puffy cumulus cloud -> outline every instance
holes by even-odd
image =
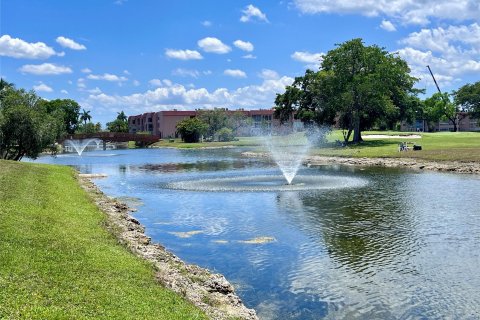
[[[303,52],[299,51],[295,51],[291,56],[291,58],[297,61],[312,64],[319,63],[323,60],[322,56],[325,54],[321,53],[311,53],[307,51]]]
[[[238,48],[244,51],[250,52],[254,50],[254,48],[253,44],[247,41],[237,40],[232,43]]]
[[[254,59],[258,58],[256,56],[251,54],[248,54],[241,57],[244,59]]]
[[[399,42],[407,46],[398,51],[399,55],[408,62],[412,70],[413,75],[429,82],[431,77],[425,65],[430,65],[432,68],[438,81],[446,86],[450,85],[452,81],[461,79],[462,75],[480,73],[480,26],[476,23],[470,25],[450,26],[447,28],[423,29],[418,32],[411,33],[404,39]]]
[[[53,89],[47,85],[43,83],[39,83],[41,84],[35,85],[34,84],[33,89],[38,92],[53,92]]]
[[[393,23],[387,20],[382,20],[381,24],[380,25],[381,28],[389,32],[393,32],[396,31],[396,28]]]
[[[63,47],[68,48],[74,50],[86,50],[87,48],[83,45],[78,43],[71,39],[61,36],[60,36],[56,38],[56,42],[62,46]]]
[[[128,95],[108,95],[104,93],[92,94],[82,103],[89,106],[95,106],[111,110],[128,106],[125,112],[133,114],[152,111],[163,110],[167,110],[175,108],[181,110],[201,108],[226,107],[230,107],[234,106],[248,108],[268,108],[272,106],[276,93],[280,93],[284,92],[286,86],[291,84],[294,79],[289,77],[283,76],[276,79],[264,79],[262,83],[258,85],[251,85],[231,90],[224,88],[220,88],[210,91],[205,88],[188,88],[180,84],[169,82],[168,85],[164,83],[165,80],[158,80],[159,87],[145,92]]]
[[[53,64],[51,63],[42,63],[44,64],[36,65],[30,65],[32,64],[24,65],[18,69],[21,73],[26,73],[38,75],[52,75],[69,74],[73,72],[71,68],[65,66]]]
[[[277,79],[279,78],[279,74],[275,71],[270,69],[261,69],[263,70],[259,73],[259,77],[265,79]]]
[[[207,20],[203,21],[200,23],[205,27],[210,27],[212,26],[212,22]]]
[[[245,72],[241,70],[237,69],[227,69],[225,70],[224,71],[224,75],[236,78],[246,78],[247,76]]]
[[[171,80],[167,79],[159,80],[161,79],[151,79],[149,82],[149,84],[155,87],[167,86],[168,87],[172,86],[173,84]]]
[[[250,4],[243,10],[242,11],[243,14],[240,19],[241,22],[248,22],[253,20],[257,20],[267,22],[269,22],[266,15],[258,8]]]
[[[81,72],[84,73],[91,73],[92,71],[92,70],[88,68],[85,68],[81,69]]]
[[[94,80],[101,80],[113,82],[123,82],[128,80],[129,79],[123,76],[118,76],[113,74],[107,73],[105,73],[102,75],[89,74],[87,77],[87,79]]]
[[[60,91],[62,94],[68,95],[69,92],[67,90],[63,89]]]
[[[220,54],[225,54],[231,51],[231,48],[220,40],[216,38],[212,37],[207,37],[202,39],[197,42],[198,46],[204,51],[206,52]]]
[[[477,0],[458,0],[454,1],[448,0],[425,0],[421,1],[401,0],[359,0],[355,1],[349,0],[339,0],[335,1],[327,0],[294,0],[295,6],[303,13],[313,14],[320,13],[357,14],[361,14],[367,16],[375,16],[384,15],[398,20],[406,24],[428,24],[431,18],[442,19],[447,19],[457,21],[474,20],[478,20],[480,16],[480,7]]]
[[[52,56],[57,54],[54,49],[48,46],[42,42],[30,43],[18,38],[13,38],[8,35],[4,35],[0,37],[0,56],[6,56],[15,58],[36,59],[46,59]]]
[[[203,59],[203,57],[198,51],[194,50],[184,50],[166,49],[165,54],[168,58],[183,60],[199,60]]]

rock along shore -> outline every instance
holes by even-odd
[[[132,210],[125,204],[108,197],[88,178],[79,175],[78,179],[82,187],[89,194],[96,204],[107,216],[106,226],[117,238],[120,242],[126,246],[136,255],[150,262],[154,265],[157,280],[166,287],[180,294],[204,311],[212,319],[218,320],[229,319],[243,319],[254,320],[258,318],[255,311],[244,306],[241,300],[234,292],[234,288],[223,275],[214,273],[195,265],[186,264],[179,258],[166,250],[163,246],[151,242],[151,238],[144,235],[145,228],[133,217],[129,214]]]
[[[305,164],[309,166],[316,166],[337,164],[346,165],[369,166],[400,167],[419,170],[425,170],[461,173],[480,174],[480,163],[476,162],[456,162],[446,161],[444,162],[430,161],[408,158],[356,158],[340,157],[318,156],[308,156],[304,161]],[[241,154],[248,157],[269,157],[268,153],[245,152]]]

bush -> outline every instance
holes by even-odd
[[[233,130],[229,128],[225,127],[224,127],[217,131],[218,141],[224,142],[231,141],[235,138],[234,137]]]

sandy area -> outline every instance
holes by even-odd
[[[380,134],[376,135],[372,134],[373,135],[362,135],[362,138],[369,139],[404,139],[402,138],[409,139],[420,139],[421,137],[422,136],[413,134],[409,135],[384,135]]]

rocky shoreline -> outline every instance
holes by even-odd
[[[179,258],[166,250],[163,246],[151,242],[151,238],[144,235],[145,228],[129,213],[134,211],[125,204],[106,196],[89,178],[78,175],[78,180],[83,189],[89,194],[95,203],[107,216],[106,226],[117,238],[120,242],[131,250],[136,255],[152,263],[155,269],[156,278],[161,284],[183,296],[205,312],[212,319],[218,320],[231,319],[241,319],[254,320],[258,318],[254,310],[246,308],[239,297],[235,294],[233,286],[220,274],[213,273],[199,266],[186,264]]]
[[[480,174],[480,163],[476,162],[452,162],[446,161],[444,162],[430,161],[408,158],[356,158],[342,157],[320,156],[308,156],[303,162],[308,166],[316,166],[338,164],[345,165],[368,166],[401,167],[418,170],[424,170],[450,172],[457,173]],[[245,152],[241,154],[248,157],[269,157],[268,153]]]

